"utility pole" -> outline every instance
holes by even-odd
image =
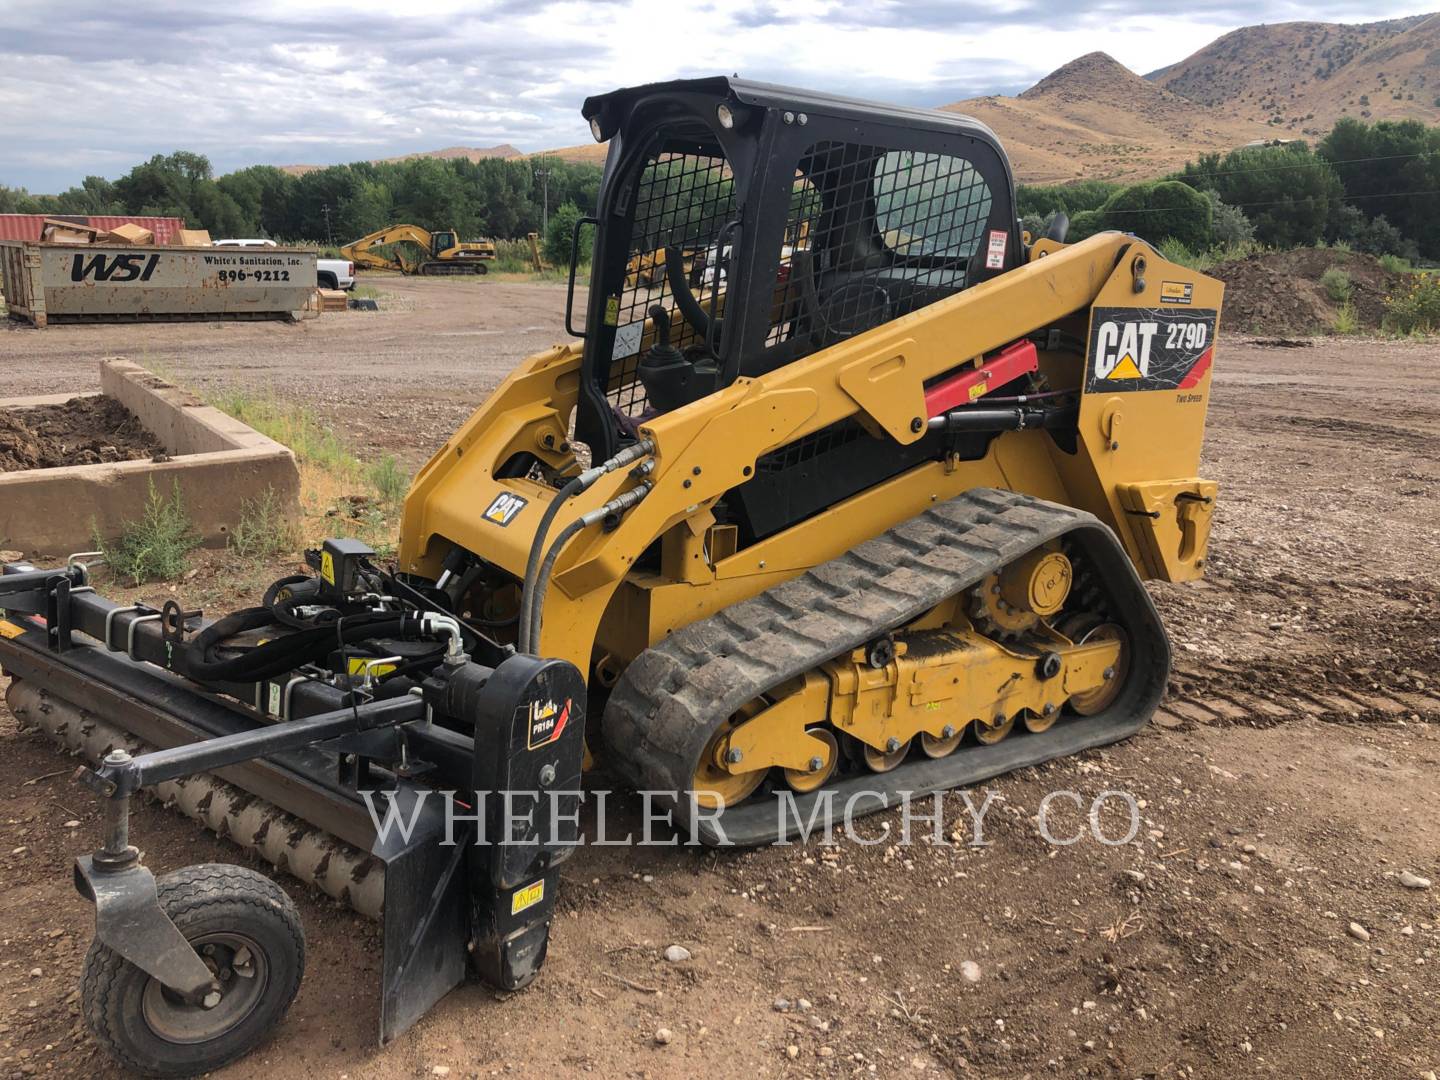
[[[548,232],[548,182],[550,170],[546,160],[546,155],[540,154],[540,163],[535,170],[535,176],[542,184],[542,227],[541,234],[543,238]]]
[[[321,209],[325,222],[327,241],[327,245],[333,246],[333,231],[331,223],[331,206],[327,203],[323,203]]]

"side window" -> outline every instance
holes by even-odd
[[[662,153],[647,161],[636,184],[632,233],[623,280],[608,283],[608,295],[618,298],[613,307],[615,332],[607,394],[620,425],[632,435],[634,424],[645,417],[647,406],[645,390],[635,374],[641,354],[652,342],[644,326],[649,308],[657,304],[673,309],[667,277],[667,251],[672,249],[696,298],[707,310],[716,290],[724,287],[723,263],[728,252],[719,251],[717,241],[724,226],[735,217],[735,189],[728,163],[719,153]],[[672,344],[682,349],[694,342],[694,331],[677,315],[672,327]]]
[[[991,198],[988,187],[968,160],[943,155],[908,151],[887,151],[877,159],[872,181],[877,225],[884,246],[897,255],[967,261],[974,252],[990,212]]]
[[[939,300],[965,287],[969,261],[984,238],[994,199],[988,185],[970,160],[950,155],[838,142],[821,142],[808,147],[797,166],[786,228],[776,263],[776,293],[766,345],[786,347],[778,362],[800,357]]]

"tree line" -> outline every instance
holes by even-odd
[[[296,176],[272,166],[251,166],[216,178],[206,156],[180,151],[153,157],[113,181],[94,176],[58,195],[34,195],[22,189],[0,186],[0,212],[101,215],[121,214],[183,217],[191,227],[207,228],[214,237],[266,237],[280,240],[343,244],[391,224],[407,221],[428,229],[455,228],[465,240],[482,237],[516,238],[541,229],[544,218],[566,203],[588,208],[595,204],[601,173],[598,165],[566,162],[554,157],[480,160],[419,158],[393,163],[361,162],[318,169]]]
[[[1174,240],[1195,251],[1250,242],[1281,248],[1342,242],[1361,252],[1440,260],[1440,156],[1440,129],[1412,120],[1368,123],[1347,116],[1315,146],[1299,141],[1206,154],[1165,179],[1127,185],[1095,181],[1049,186],[1019,186],[1017,209],[1033,232],[1041,233],[1053,213],[1064,212],[1070,219],[1069,239],[1076,240],[1108,228],[1134,233],[1155,244]]]
[[[1440,260],[1440,129],[1413,120],[1368,122],[1346,117],[1316,146],[1297,141],[1206,154],[1164,179],[1126,185],[1094,180],[1051,186],[1020,185],[1017,206],[1028,228],[1039,234],[1057,211],[1068,214],[1072,241],[1106,228],[1133,232],[1154,243],[1176,241],[1195,251],[1254,242],[1280,248],[1341,241],[1363,252]],[[94,176],[58,195],[38,195],[0,185],[0,212],[179,216],[217,236],[265,236],[279,240],[344,243],[392,223],[409,222],[431,229],[453,227],[465,238],[517,238],[541,229],[548,210],[551,260],[567,262],[572,221],[595,204],[602,169],[552,158],[466,160],[423,158],[391,163],[352,163],[291,175],[271,166],[253,166],[215,178],[205,156],[181,151],[153,157],[114,181]],[[676,214],[697,193],[675,190]]]

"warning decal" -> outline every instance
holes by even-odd
[[[544,896],[544,878],[515,891],[512,895],[511,914],[516,915],[540,902]]]
[[[1217,312],[1213,310],[1176,311],[1171,309],[1122,308],[1096,308],[1092,314],[1087,390],[1091,392],[1115,392],[1187,388],[1195,386],[1210,366]]]
[[[989,233],[987,249],[986,264],[986,269],[1001,269],[1004,265],[1008,241],[1008,234],[1001,230],[993,230]]]

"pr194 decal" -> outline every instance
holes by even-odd
[[[1113,392],[1186,389],[1196,386],[1210,367],[1217,314],[1213,309],[1188,310],[1129,308],[1098,308],[1093,311],[1089,348],[1087,392]]]

